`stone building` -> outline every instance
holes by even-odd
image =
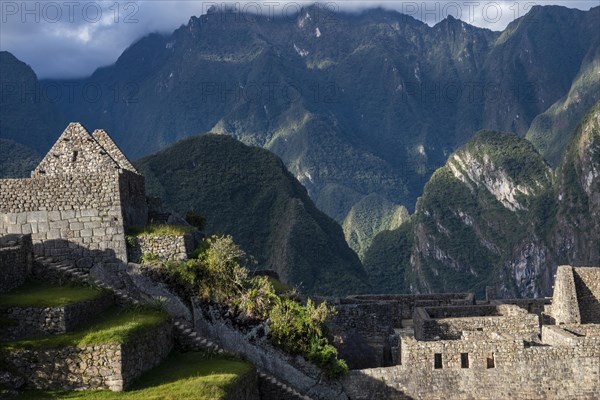
[[[81,268],[89,268],[97,262],[127,262],[125,231],[130,226],[146,226],[148,213],[144,179],[104,130],[97,130],[90,134],[80,123],[70,123],[42,161],[27,179],[0,179],[0,236],[8,234],[31,234],[35,254],[60,260],[71,259]]]
[[[552,299],[541,299],[474,302],[470,305],[450,305],[413,307],[412,319],[403,319],[393,330],[397,346],[392,348],[394,365],[352,371],[343,383],[348,397],[354,400],[379,398],[384,399],[598,399],[600,395],[600,268],[559,266]]]

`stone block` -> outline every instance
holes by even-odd
[[[60,211],[49,211],[48,214],[48,218],[49,222],[60,221],[61,219],[61,215]]]
[[[48,219],[47,212],[43,211],[31,211],[27,213],[27,222],[48,222]]]
[[[75,217],[75,211],[73,210],[63,210],[65,211],[61,211],[61,219],[66,220],[74,219]]]
[[[22,233],[22,229],[21,225],[8,225],[7,228],[7,233],[10,234],[20,234]]]
[[[47,235],[47,239],[50,240],[54,240],[59,239],[61,238],[60,231],[59,229],[50,229]]]
[[[86,209],[81,211],[81,216],[84,217],[97,217],[99,214],[98,210],[94,209]]]
[[[82,238],[88,238],[93,236],[93,230],[91,229],[84,229],[78,232]]]

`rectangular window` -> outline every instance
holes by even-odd
[[[495,353],[491,352],[488,354],[487,361],[487,367],[488,369],[495,368],[495,361],[494,354]]]
[[[461,368],[469,368],[469,357],[468,353],[461,353]]]
[[[442,354],[440,353],[435,353],[434,356],[434,369],[442,369]]]
[[[76,149],[74,152],[73,150],[72,157],[72,162],[76,162],[78,156],[78,152]]]

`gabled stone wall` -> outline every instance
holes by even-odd
[[[581,321],[582,324],[600,323],[600,268],[596,267],[574,267],[574,278]]]
[[[562,323],[568,324],[573,323],[580,323],[581,321],[577,299],[577,293],[572,266],[559,266],[556,273],[553,296],[552,303],[550,307],[550,313],[557,324]]]
[[[0,180],[0,234],[31,234],[34,246],[34,253],[59,259],[73,259],[81,268],[89,268],[96,262],[126,261],[125,229],[122,211],[118,170],[110,174],[85,176],[75,175],[46,176],[27,179],[12,179]]]
[[[130,226],[146,226],[148,216],[148,208],[145,195],[145,181],[104,130],[95,131],[93,136],[79,123],[71,123],[65,130],[32,174],[31,179],[10,179],[0,180],[0,234],[32,234],[35,255],[49,256],[59,260],[71,259],[81,268],[91,268],[96,262],[127,262],[125,231]]]

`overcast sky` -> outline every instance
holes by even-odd
[[[134,41],[151,32],[171,32],[182,24],[186,24],[191,16],[204,14],[211,5],[223,5],[222,1],[129,0],[87,1],[60,0],[54,1],[16,1],[0,0],[0,50],[10,51],[17,57],[31,66],[40,78],[62,78],[81,77],[89,75],[98,67],[114,63],[120,54]],[[357,1],[356,0],[321,2],[324,6],[333,9],[357,12],[366,8],[378,6],[403,12],[432,25],[442,20],[450,14],[474,25],[498,31],[503,30],[510,21],[525,14],[532,5],[560,5],[587,10],[600,4],[600,0],[526,1],[504,0],[463,0],[419,1],[389,0]],[[242,13],[250,12],[287,17],[293,15],[302,4],[309,4],[315,2],[263,0],[251,1],[241,0],[237,3]]]

